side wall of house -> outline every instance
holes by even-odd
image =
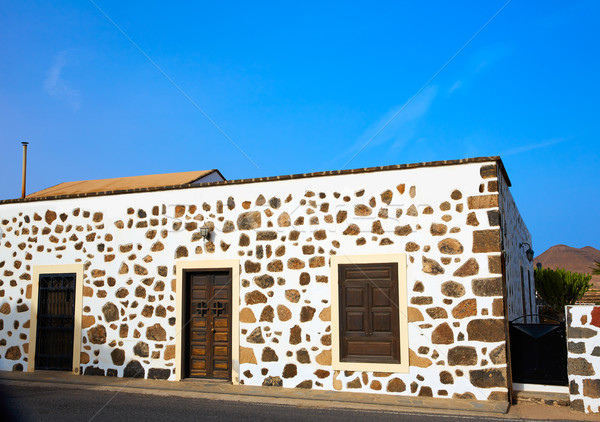
[[[500,214],[491,211],[488,216],[492,220],[497,221],[499,218],[502,230],[502,242],[504,253],[504,260],[506,279],[508,314],[509,321],[522,316],[535,314],[537,310],[535,296],[535,285],[533,275],[533,266],[526,256],[526,251],[532,243],[531,236],[521,216],[506,182],[502,176],[498,180],[498,188],[500,195]],[[520,322],[529,322],[530,318],[520,320]]]
[[[600,306],[586,305],[566,306],[567,326],[568,371],[571,408],[588,413],[600,413]]]
[[[239,327],[240,354],[238,382],[244,384],[443,397],[507,400],[506,361],[500,254],[500,237],[496,163],[488,162],[243,184],[221,185],[181,190],[0,205],[1,240],[0,251],[0,370],[27,370],[33,266],[84,263],[81,371],[85,374],[175,379],[179,364],[175,362],[176,332],[176,260],[239,260],[241,271]],[[399,311],[408,315],[410,371],[406,373],[340,371],[332,369],[331,319],[339,317],[331,314],[330,255],[407,254],[407,308]],[[203,240],[197,231],[202,225],[214,229],[210,242]]]

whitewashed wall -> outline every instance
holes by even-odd
[[[241,270],[240,355],[240,382],[245,384],[444,397],[507,400],[505,339],[500,260],[500,225],[489,213],[507,212],[504,241],[510,259],[519,260],[520,250],[513,246],[528,236],[507,189],[501,185],[500,202],[493,182],[498,182],[495,161],[276,181],[211,186],[188,189],[1,205],[0,286],[0,370],[27,369],[28,330],[32,265],[85,263],[81,367],[83,373],[128,376],[141,369],[145,377],[174,379],[175,364],[175,259],[240,259]],[[408,310],[409,328],[410,368],[409,374],[335,371],[331,368],[329,255],[406,253],[408,258]],[[211,243],[198,237],[198,226],[215,225]],[[257,222],[252,230],[240,230],[240,220]]]

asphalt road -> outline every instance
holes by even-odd
[[[479,421],[484,419],[472,416],[462,417],[437,415],[328,409],[318,409],[302,407],[212,400],[106,391],[100,391],[61,385],[29,385],[13,383],[9,385],[0,385],[0,420],[5,421],[34,421],[49,422],[80,421],[109,422],[132,421],[140,422],[155,421],[281,421],[289,422],[300,421],[368,421],[372,422],[401,421]],[[516,421],[519,419],[489,418],[490,421]]]

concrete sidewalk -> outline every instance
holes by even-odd
[[[32,373],[0,371],[0,383],[5,385],[18,384],[46,384],[61,385],[67,388],[84,388],[94,390],[186,397],[202,399],[253,403],[257,402],[300,407],[325,408],[336,408],[407,413],[428,413],[486,418],[512,418],[554,420],[597,420],[597,416],[575,412],[564,406],[550,406],[528,403],[514,405],[509,409],[508,403],[501,402],[397,396],[357,393],[291,389],[272,387],[238,386],[223,381],[203,380],[168,381],[75,375],[69,372],[49,371],[37,371]]]

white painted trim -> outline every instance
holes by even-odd
[[[515,391],[530,392],[558,393],[562,393],[569,394],[569,387],[567,386],[544,385],[540,384],[531,384],[517,383],[513,383],[513,388]]]
[[[83,278],[84,264],[68,264],[66,265],[34,265],[32,268],[32,291],[29,336],[29,345],[27,367],[27,372],[34,372],[35,368],[35,356],[37,337],[37,320],[39,293],[39,278],[41,274],[76,273],[75,290],[74,331],[73,344],[73,355],[72,372],[78,375],[80,370],[81,344],[81,329],[83,302]]]
[[[184,319],[184,272],[188,270],[201,270],[227,268],[231,269],[232,283],[232,308],[231,333],[232,337],[231,364],[231,380],[234,385],[239,384],[239,348],[240,342],[239,315],[240,299],[239,295],[240,287],[240,264],[239,260],[208,260],[176,260],[176,367],[175,380],[179,381],[183,379],[183,346],[183,328],[182,323]]]
[[[375,254],[373,255],[332,255],[331,260],[331,312],[332,334],[332,367],[336,370],[368,371],[409,373],[409,365],[408,329],[407,310],[407,267],[405,254]],[[398,289],[400,353],[400,364],[340,362],[339,309],[339,290],[338,267],[341,264],[392,263],[397,262],[398,268]]]

